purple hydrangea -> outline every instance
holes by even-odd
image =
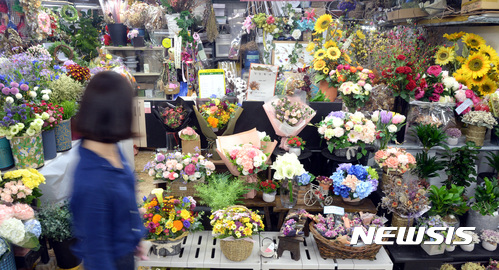
[[[381,111],[380,114],[380,119],[381,123],[385,124],[389,124],[391,120],[393,115],[392,114],[391,112],[387,111]]]
[[[331,112],[328,116],[329,117],[337,117],[341,119],[344,119],[345,117],[345,112],[341,111],[335,111]]]

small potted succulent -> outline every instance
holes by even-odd
[[[461,136],[462,133],[461,132],[458,128],[450,128],[446,130],[446,133],[448,137],[447,140],[447,144],[452,146],[457,145],[458,141],[458,140]]]
[[[476,233],[468,231],[463,232],[472,236],[472,242],[469,244],[462,244],[460,245],[461,249],[462,249],[467,252],[472,252],[474,249],[475,244],[481,243],[480,242],[479,236]],[[462,240],[464,239],[459,239]]]
[[[481,235],[480,237],[482,241],[482,247],[487,250],[489,251],[493,251],[497,249],[497,245],[499,242],[499,233],[498,231],[490,230],[483,230]]]
[[[301,155],[301,151],[304,150],[306,142],[300,137],[298,136],[292,136],[288,138],[287,142],[289,146],[289,153],[295,154],[295,155],[299,156]]]
[[[455,242],[460,241],[460,238],[454,234],[454,236],[453,236],[451,244],[447,244],[445,248],[446,251],[449,252],[453,252],[455,250],[456,246],[454,243]]]
[[[280,186],[278,181],[266,180],[265,181],[261,181],[259,184],[259,189],[263,192],[262,197],[263,201],[267,202],[271,202],[275,201],[276,192],[277,190]]]

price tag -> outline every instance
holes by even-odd
[[[459,115],[465,110],[469,107],[473,105],[473,103],[471,99],[466,99],[464,102],[455,109],[456,113]]]
[[[187,187],[185,186],[181,186],[180,185],[179,190],[183,191],[187,191]]]
[[[342,215],[340,216],[344,215],[345,211],[344,208],[336,206],[325,206],[324,209],[324,214],[329,214]]]

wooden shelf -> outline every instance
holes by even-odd
[[[133,73],[131,74],[135,77],[151,77],[160,76],[160,73],[158,72],[142,73],[144,72],[136,72],[138,73]]]
[[[164,50],[164,48],[160,46],[156,47],[142,47],[124,46],[105,46],[104,48],[111,51],[160,51]]]

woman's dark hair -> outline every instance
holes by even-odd
[[[116,72],[108,71],[97,73],[92,79],[86,88],[80,103],[80,108],[75,120],[76,130],[83,138],[105,143],[115,143],[121,140],[132,138],[132,117],[133,95],[133,88],[126,78]]]

